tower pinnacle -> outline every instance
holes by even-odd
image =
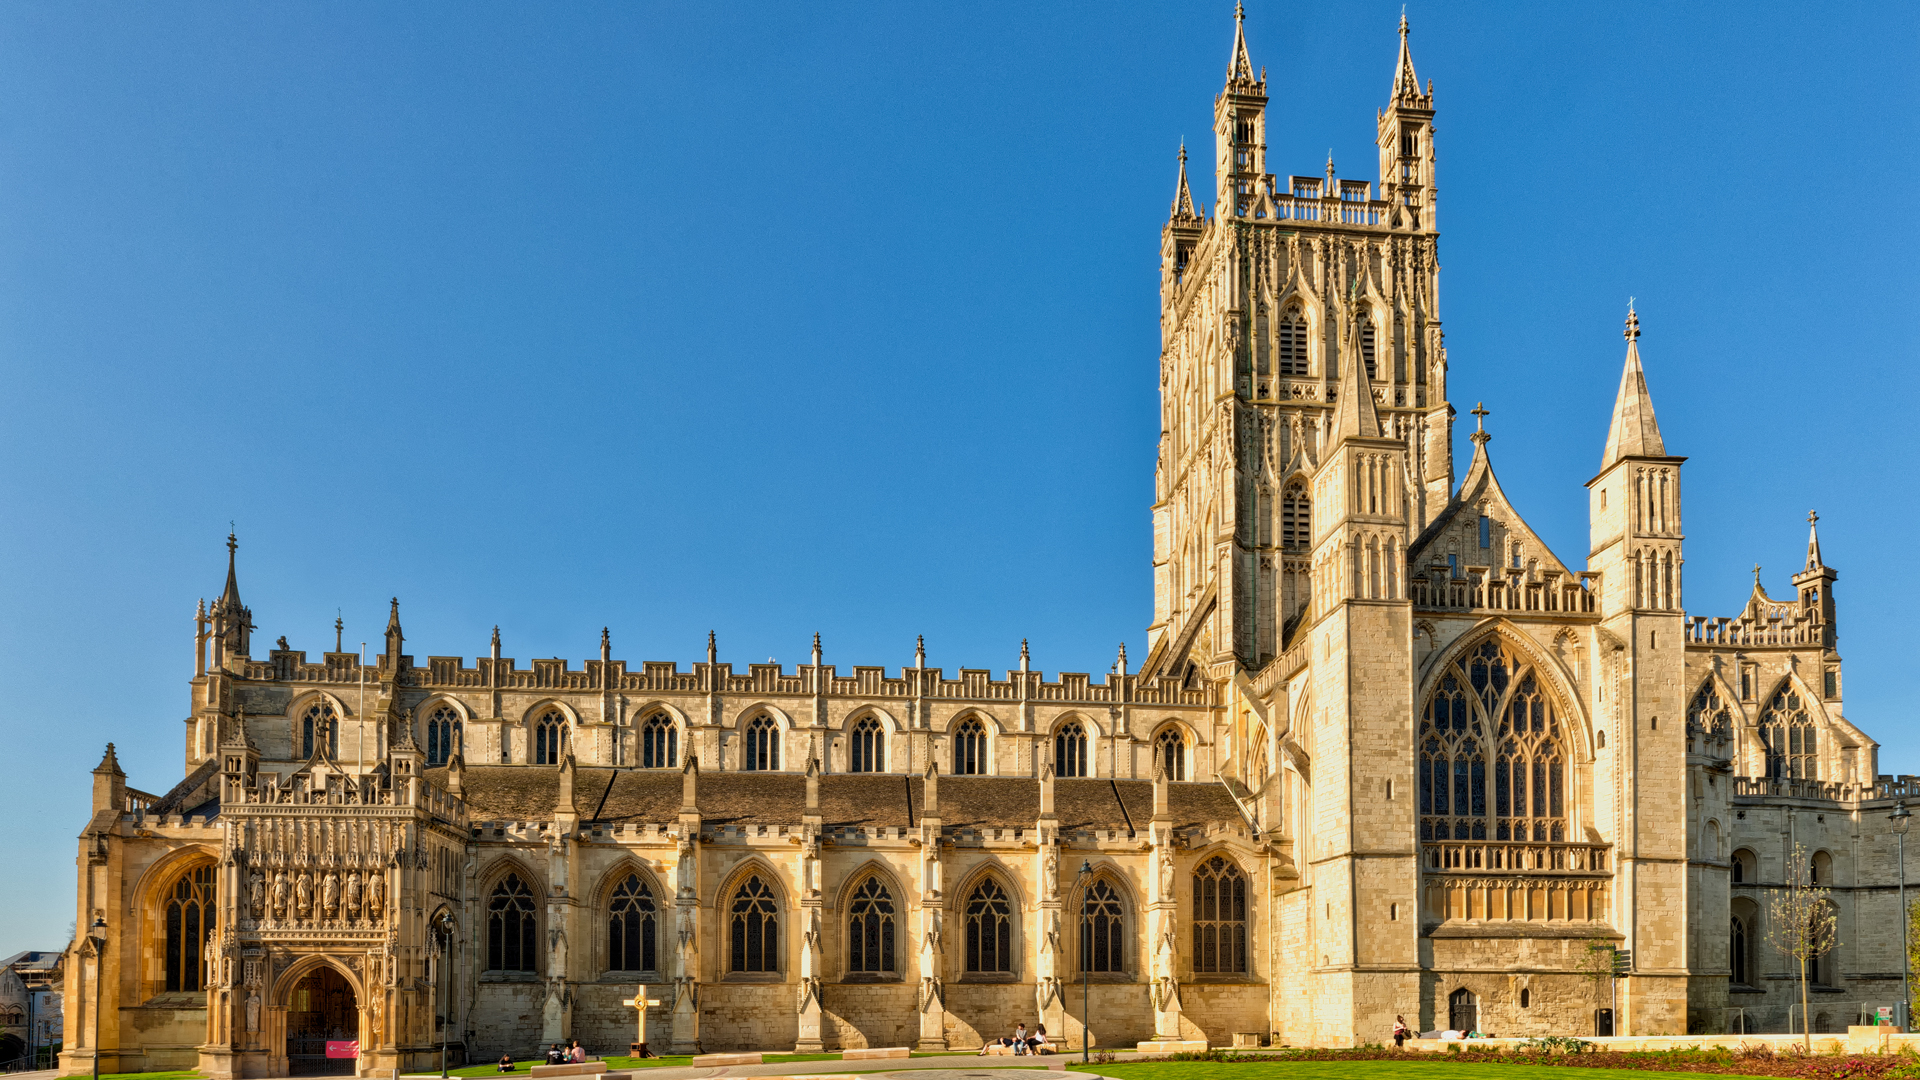
[[[1646,384],[1637,343],[1640,332],[1639,320],[1630,302],[1624,333],[1627,343],[1627,355],[1603,458],[1603,470],[1625,457],[1664,457],[1665,451]]]
[[[1187,172],[1187,152],[1183,139],[1179,151],[1178,177],[1175,196],[1171,208],[1171,217],[1177,220],[1194,220],[1199,217],[1191,192]]]
[[[1404,9],[1399,22],[1400,45],[1392,93],[1392,101],[1396,104],[1415,104],[1421,108],[1430,105],[1430,94],[1422,95],[1411,56],[1409,42],[1409,24]]]
[[[1809,534],[1806,569],[1810,571],[1824,567],[1817,530],[1818,513],[1810,510],[1807,516],[1809,523]]]
[[[1245,39],[1244,26],[1245,17],[1243,4],[1237,2],[1235,13],[1236,28],[1234,49],[1227,75],[1228,83],[1254,83],[1264,81],[1256,78],[1250,59]]]

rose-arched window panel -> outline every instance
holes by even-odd
[[[557,710],[547,710],[535,724],[535,764],[559,764],[566,747],[568,728],[566,717]]]
[[[742,768],[751,771],[777,771],[780,767],[780,732],[773,718],[761,714],[746,725],[742,755]]]
[[[450,706],[442,705],[431,714],[427,722],[428,766],[445,766],[455,752],[461,733],[461,720],[458,712]]]
[[[338,719],[330,702],[321,701],[309,706],[302,717],[302,758],[309,758],[313,756],[317,739],[323,743],[328,757],[338,759]]]
[[[1695,752],[1716,752],[1724,755],[1725,747],[1731,736],[1732,727],[1731,710],[1721,698],[1713,681],[1709,679],[1700,686],[1689,706],[1687,725],[1689,750]]]
[[[634,874],[628,874],[616,887],[609,906],[608,969],[625,971],[657,971],[658,907],[649,886]]]
[[[978,718],[970,718],[962,723],[955,732],[953,743],[953,774],[958,775],[981,775],[986,773],[987,738],[985,728]]]
[[[1056,775],[1063,777],[1085,777],[1090,775],[1087,731],[1078,720],[1066,724],[1057,730],[1055,737],[1055,755]]]
[[[1488,639],[1443,672],[1422,713],[1417,761],[1422,840],[1566,841],[1567,837],[1567,754],[1556,703],[1529,663],[1498,639]]]
[[[643,722],[641,728],[641,764],[643,768],[674,768],[678,766],[677,727],[671,716],[661,711],[648,716]]]
[[[179,878],[168,896],[165,909],[165,984],[167,992],[202,991],[203,962],[202,947],[216,922],[215,868],[209,864],[189,871]]]

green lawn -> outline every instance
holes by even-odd
[[[101,1075],[101,1080],[204,1080],[202,1074],[189,1070],[137,1073],[110,1073]],[[60,1080],[92,1080],[91,1074],[82,1074],[78,1076],[60,1078]]]
[[[1207,1062],[1114,1063],[1081,1066],[1076,1058],[1068,1065],[1069,1070],[1094,1072],[1121,1080],[1435,1080],[1436,1076],[1451,1075],[1450,1069],[1468,1068],[1484,1073],[1489,1080],[1648,1080],[1655,1077],[1701,1076],[1693,1073],[1482,1063],[1467,1064],[1454,1061],[1409,1062],[1368,1060],[1347,1062],[1320,1061],[1255,1063]],[[1727,1074],[1716,1074],[1715,1080],[1742,1080]],[[1779,1080],[1775,1078],[1752,1078],[1756,1080]]]

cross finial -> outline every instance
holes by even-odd
[[[230,532],[226,542],[229,549],[230,555],[237,550],[237,538],[234,531],[234,523],[230,521]]]
[[[1187,152],[1184,143],[1184,138],[1182,138],[1179,151],[1179,161],[1184,166],[1187,161]]]
[[[1329,148],[1326,164],[1326,176],[1329,182],[1328,193],[1329,198],[1334,194],[1331,187],[1331,182],[1335,175],[1335,169],[1332,149]]]
[[[1405,4],[1403,4],[1399,26],[1399,32],[1403,38],[1408,34],[1409,28]]]
[[[1816,511],[1810,510],[1807,516],[1807,519],[1811,525],[1817,524],[1818,519],[1818,515]]]
[[[1484,418],[1490,414],[1490,410],[1486,410],[1483,403],[1476,402],[1476,409],[1470,411],[1470,414],[1476,416],[1476,428],[1477,432],[1484,432]]]
[[[1244,8],[1242,3],[1237,0],[1235,16],[1237,23],[1244,22]]]
[[[1760,583],[1760,579],[1761,565],[1757,563],[1752,566],[1756,588]]]
[[[1624,334],[1625,338],[1631,342],[1635,340],[1640,336],[1639,321],[1634,308],[1634,298],[1630,297],[1628,314]]]

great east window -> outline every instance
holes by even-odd
[[[1422,840],[1566,841],[1566,757],[1555,707],[1542,680],[1523,659],[1498,640],[1488,640],[1444,671],[1421,719],[1418,766],[1420,827]]]

